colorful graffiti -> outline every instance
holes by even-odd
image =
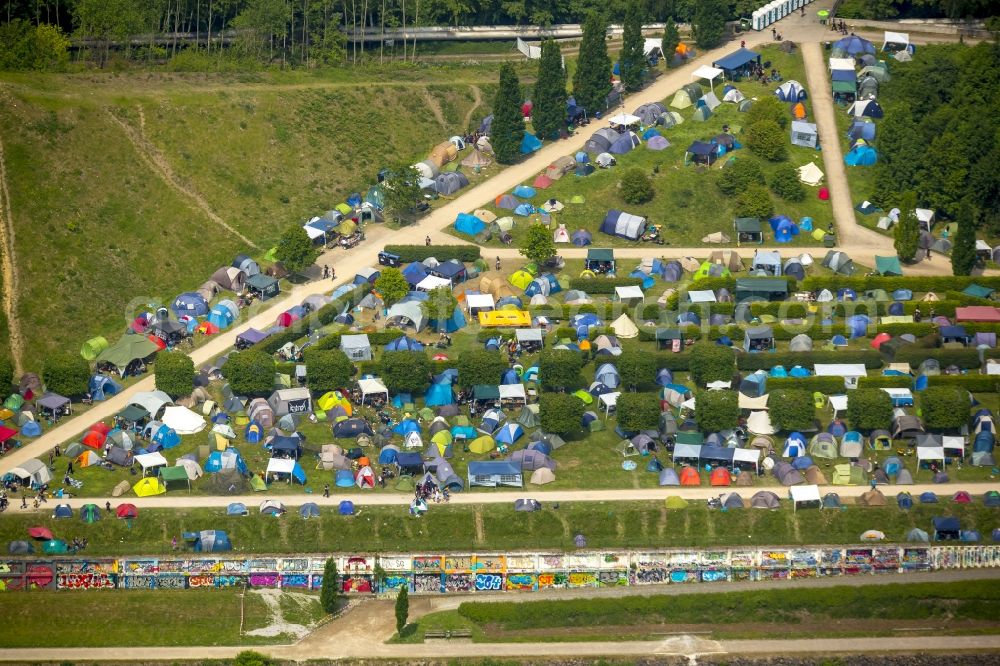
[[[117,587],[116,577],[112,574],[100,572],[102,573],[70,573],[57,575],[57,588],[71,590],[110,589]]]
[[[499,591],[503,589],[503,576],[500,575],[479,573],[475,575],[475,589],[478,591]]]

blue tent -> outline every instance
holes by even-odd
[[[254,420],[247,424],[244,431],[244,437],[248,443],[259,443],[264,437],[264,430],[262,426],[258,421]]]
[[[770,218],[769,222],[774,234],[776,242],[783,243],[791,242],[793,238],[799,234],[799,229],[787,216],[778,216]]]
[[[746,48],[741,48],[736,51],[732,52],[712,63],[713,66],[720,69],[732,71],[740,68],[752,62],[760,62],[761,55]]]
[[[810,370],[800,365],[795,365],[789,372],[790,377],[799,378],[809,377],[811,374]]]
[[[217,305],[211,309],[208,318],[208,322],[215,325],[221,330],[226,329],[232,325],[234,318],[232,311],[228,307],[221,305]]]
[[[866,336],[870,320],[868,315],[853,315],[846,320],[846,325],[852,339]]]
[[[905,301],[912,300],[913,294],[911,290],[907,289],[898,289],[892,292],[892,298],[897,301]]]
[[[760,397],[766,393],[766,386],[767,374],[762,371],[758,371],[747,376],[740,382],[739,389],[740,392],[750,397]]]
[[[843,437],[847,431],[846,427],[843,422],[839,420],[835,420],[830,423],[827,428],[827,432],[832,435],[836,437]]]
[[[208,304],[204,298],[199,294],[195,292],[185,292],[176,297],[171,305],[171,309],[179,316],[184,315],[195,317],[207,314],[209,310]]]
[[[526,185],[522,184],[515,187],[512,193],[515,196],[524,199],[529,199],[535,196],[537,192],[533,187]]]
[[[630,278],[634,278],[642,280],[640,287],[644,290],[652,288],[655,284],[655,278],[636,268],[632,273],[628,274]]]
[[[623,134],[613,142],[608,150],[609,153],[614,154],[623,154],[627,153],[640,144],[640,141],[636,135],[632,132],[628,132]]]
[[[502,309],[506,306],[512,306],[517,309],[521,308],[523,304],[519,296],[506,296],[498,300],[496,304],[497,309]]]
[[[500,385],[513,385],[521,383],[521,379],[517,373],[513,368],[509,368],[501,374]]]
[[[579,164],[584,164],[589,163],[589,157],[587,153],[582,151],[580,151],[575,154],[575,161]]]
[[[475,428],[471,426],[452,426],[451,431],[454,438],[464,437],[469,440],[475,439],[477,435],[477,432]]]
[[[343,488],[352,488],[355,484],[354,476],[351,470],[337,470],[335,477],[335,486]]]
[[[848,138],[852,140],[863,139],[867,141],[874,141],[876,132],[876,125],[872,122],[865,122],[861,120],[854,120],[851,125],[847,134]]]
[[[454,402],[454,397],[451,385],[450,383],[438,383],[430,385],[425,394],[425,406],[430,407],[453,404]]]
[[[177,433],[166,425],[161,425],[152,436],[152,442],[159,445],[163,449],[170,449],[180,444],[181,440]]]
[[[874,165],[877,161],[877,151],[872,147],[865,145],[859,145],[854,147],[844,158],[846,166],[869,166]]]
[[[875,54],[876,50],[873,44],[869,41],[858,36],[852,34],[833,43],[832,48],[833,49],[853,57],[863,53]]]
[[[701,319],[696,313],[692,311],[683,312],[678,315],[677,321],[678,325],[691,324],[696,325],[696,326],[701,324]]]
[[[354,515],[355,511],[355,507],[352,501],[345,500],[340,502],[338,509],[339,515],[349,516]]]
[[[846,301],[844,300],[854,301],[858,298],[855,290],[850,288],[842,288],[837,291],[837,299],[840,301]]]
[[[927,504],[938,503],[938,498],[936,494],[932,492],[928,491],[923,493],[919,497],[919,499],[922,504]]]
[[[498,351],[501,341],[499,338],[489,338],[484,344],[485,350],[490,351]]]
[[[461,309],[456,307],[451,317],[444,319],[430,319],[427,324],[431,329],[439,332],[452,333],[466,326],[467,322],[464,314]]]
[[[995,433],[984,430],[976,434],[973,443],[973,453],[990,453],[993,451],[995,443]]]
[[[110,396],[118,394],[122,389],[121,385],[117,383],[112,379],[104,375],[93,375],[89,382],[88,389],[91,395],[91,399],[95,401],[101,401]]]
[[[346,202],[349,206],[354,207],[360,206],[362,202],[362,198],[360,192],[353,192],[347,197]]]
[[[223,451],[213,451],[208,457],[204,465],[205,472],[209,473],[213,473],[221,471],[225,469],[235,469],[242,474],[247,474],[248,470],[242,457],[236,449],[230,448]]]
[[[318,505],[314,502],[308,502],[301,505],[299,509],[299,514],[303,519],[316,518],[320,517],[320,511]]]
[[[810,456],[806,455],[801,456],[797,457],[791,463],[793,468],[799,470],[806,470],[815,463]]]
[[[232,544],[226,532],[217,530],[204,530],[197,533],[194,543],[194,551],[199,552],[223,552],[232,550]]]
[[[520,147],[520,153],[525,154],[532,153],[538,151],[542,145],[541,141],[534,135],[528,132],[525,132]]]
[[[245,504],[239,502],[235,502],[229,504],[226,511],[227,515],[234,516],[245,516],[249,513]]]
[[[402,351],[419,352],[424,350],[424,345],[416,340],[404,335],[392,341],[385,346],[384,351]]]
[[[514,209],[514,213],[519,216],[528,216],[532,215],[535,211],[534,206],[529,203],[521,203]]]
[[[788,378],[788,373],[784,366],[780,365],[775,365],[777,366],[772,367],[769,373],[770,377],[775,378]]]
[[[402,269],[402,273],[408,284],[412,287],[420,283],[423,279],[427,277],[427,273],[422,263],[418,262],[412,262]],[[459,228],[458,223],[456,219],[456,229],[465,233],[470,233]],[[460,213],[459,218],[468,214]],[[470,215],[474,219],[478,221],[482,224],[478,219]]]
[[[334,423],[332,427],[332,435],[336,438],[355,438],[362,434],[372,435],[374,434],[370,426],[364,419],[358,418],[350,418]]]
[[[672,372],[668,369],[664,368],[658,370],[655,378],[656,384],[662,387],[673,383],[673,377]]]
[[[651,127],[644,131],[641,139],[646,140],[655,136],[661,136],[660,132],[656,129]]]
[[[22,436],[29,437],[39,437],[42,433],[41,427],[36,421],[27,421],[22,427],[20,432]]]
[[[496,441],[502,443],[511,444],[511,445],[524,435],[523,429],[519,424],[513,423],[508,423],[501,427],[499,431],[494,436]]]
[[[909,493],[901,492],[897,494],[897,504],[900,509],[907,510],[913,507],[913,501],[912,497]]]
[[[902,303],[898,302],[894,302],[889,305],[888,310],[888,314],[892,316],[900,316],[904,314],[904,307]]]
[[[398,450],[393,446],[384,446],[379,454],[378,461],[379,465],[386,465],[395,463],[397,460]]]
[[[459,213],[454,224],[455,228],[458,232],[473,236],[477,235],[485,229],[485,224],[478,218],[473,215],[465,213]]]
[[[420,424],[414,419],[410,418],[411,419],[404,419],[392,429],[394,433],[403,436],[411,432],[421,432]]]
[[[433,377],[433,383],[446,384],[456,384],[458,377],[458,370],[455,368],[448,368]]]

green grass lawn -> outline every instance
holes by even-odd
[[[29,598],[10,594],[0,596],[0,611],[3,615],[5,630],[0,633],[0,648],[53,647],[110,647],[122,645],[170,646],[255,645],[287,642],[291,637],[283,635],[275,637],[240,636],[240,613],[242,591],[234,589],[206,590],[110,590],[99,593],[80,591],[33,591]],[[258,595],[248,592],[243,599],[244,631],[269,626],[273,614]],[[311,624],[323,617],[317,600],[309,604],[291,604],[284,613],[285,622]]]
[[[677,246],[698,246],[705,235],[719,230],[733,236],[732,204],[714,185],[721,174],[722,160],[706,172],[684,164],[685,149],[695,140],[707,140],[721,132],[724,124],[739,128],[743,117],[733,104],[724,103],[706,123],[691,120],[692,108],[680,111],[686,122],[662,132],[672,145],[659,153],[642,146],[625,155],[617,156],[618,165],[610,169],[600,169],[585,179],[569,174],[557,181],[549,189],[540,190],[532,202],[538,205],[551,197],[566,203],[566,209],[553,215],[553,224],[565,224],[570,231],[585,227],[593,233],[595,245],[628,246],[638,244],[596,232],[608,209],[619,209],[647,217],[650,222],[663,225],[663,236],[669,244]],[[652,175],[656,195],[652,201],[643,205],[625,205],[618,193],[618,181],[623,168],[635,166]],[[828,203],[819,201],[812,189],[808,188],[806,200],[796,203],[786,202],[773,195],[776,213],[787,215],[797,221],[807,216],[812,217],[816,228],[825,228],[832,218]],[[775,48],[761,48],[762,57],[782,72],[784,78],[804,81],[804,70],[799,54],[787,54]],[[798,167],[811,161],[822,163],[818,151],[791,146],[788,162]],[[776,84],[765,87],[757,83],[744,81],[735,85],[749,98],[771,95]],[[513,235],[516,243],[519,231],[529,225],[529,218],[518,217]],[[816,245],[808,234],[800,234],[791,245]],[[483,207],[503,216],[512,212],[499,210],[489,202],[484,202]],[[778,165],[763,162],[765,175],[771,175]],[[569,204],[573,195],[583,195],[585,204]],[[747,158],[750,151],[742,150],[734,152],[735,159]],[[722,98],[721,84],[715,91]],[[487,245],[497,246],[500,241],[494,240]],[[633,106],[626,102],[626,110],[631,111]],[[656,254],[655,246],[651,246],[651,254]],[[664,102],[669,105],[672,94]]]
[[[0,524],[0,542],[26,538],[27,527],[47,525],[59,539],[88,538],[88,556],[171,555],[171,539],[183,532],[218,528],[229,532],[236,553],[276,553],[460,551],[504,549],[572,549],[575,534],[584,534],[591,548],[658,548],[857,543],[860,533],[873,528],[884,532],[888,541],[901,542],[913,526],[928,530],[933,516],[949,514],[960,517],[963,529],[977,529],[985,536],[1000,525],[1000,512],[980,505],[954,505],[946,495],[939,505],[919,505],[908,511],[897,510],[893,496],[885,508],[850,507],[840,511],[743,510],[711,511],[703,501],[694,502],[685,510],[666,510],[661,502],[563,502],[557,508],[547,502],[540,513],[514,513],[512,506],[492,504],[474,506],[434,505],[423,518],[410,518],[403,498],[398,506],[358,506],[360,512],[351,518],[338,515],[335,508],[322,508],[320,518],[302,521],[294,509],[282,518],[262,517],[252,505],[250,517],[225,516],[225,509],[143,510],[131,526],[110,516],[89,526],[76,519],[54,520],[47,514],[8,513]],[[737,489],[748,502],[754,488]],[[663,497],[671,495],[671,489],[663,488]],[[788,493],[775,490],[783,498]]]

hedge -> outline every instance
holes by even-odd
[[[252,349],[262,351],[268,354],[273,354],[287,343],[296,341],[307,335],[312,331],[333,323],[335,318],[341,313],[357,304],[371,290],[371,285],[366,283],[360,286],[348,294],[324,306],[318,310],[297,321],[291,326],[281,332],[271,336],[253,346]],[[319,348],[331,348],[329,344]],[[339,336],[336,344],[339,346]]]
[[[979,354],[977,350],[972,348],[956,349],[927,349],[911,346],[906,346],[897,351],[894,358],[894,362],[904,362],[909,363],[911,367],[916,368],[925,360],[929,358],[937,359],[942,368],[954,365],[964,369],[978,369],[980,365]]]
[[[438,245],[434,246],[418,245],[385,245],[384,251],[399,256],[402,263],[421,262],[430,257],[434,257],[440,262],[456,259],[462,262],[473,262],[481,258],[481,252],[478,246],[461,244],[463,245]]]
[[[753,371],[760,369],[768,370],[777,365],[783,365],[788,369],[795,365],[803,365],[811,368],[815,363],[864,364],[867,369],[881,368],[883,363],[881,355],[875,350],[868,349],[864,350],[849,350],[831,351],[817,350],[809,352],[782,352],[743,354],[737,356],[737,369]],[[843,379],[837,378],[839,382],[843,385]]]
[[[571,278],[569,281],[569,290],[580,290],[585,292],[589,295],[600,294],[615,294],[615,287],[624,286],[640,286],[643,279],[624,277],[617,278],[601,277],[599,278]]]
[[[891,375],[877,375],[873,376],[867,376],[859,378],[858,387],[861,388],[911,388],[913,382],[913,378],[909,376]]]
[[[889,334],[894,337],[903,334],[911,334],[918,338],[934,334],[938,328],[929,322],[922,322],[920,323],[900,323],[876,324],[876,332],[884,332]]]
[[[963,388],[974,393],[987,393],[998,392],[998,387],[1000,387],[1000,377],[987,375],[975,374],[965,374],[961,375],[937,375],[928,377],[928,385],[933,387],[942,386],[955,386]]]
[[[768,378],[767,383],[768,392],[783,389],[796,389],[822,393],[826,395],[844,393],[846,389],[844,379],[840,377],[820,377],[813,376],[804,378]]]
[[[932,291],[942,296],[940,292],[953,291],[960,292],[972,283],[1000,290],[1000,277],[964,276],[922,276],[918,278],[908,277],[853,276],[832,275],[834,276],[807,276],[800,285],[803,290],[818,291],[825,288],[834,291],[841,288],[850,288],[859,292],[871,289],[883,289],[889,293],[898,289],[906,289],[923,292]]]

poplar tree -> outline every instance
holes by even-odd
[[[908,191],[901,197],[899,220],[894,230],[894,247],[900,260],[904,262],[912,262],[916,258],[919,241],[919,224],[915,214],[916,196],[913,191]]]
[[[623,26],[623,45],[619,56],[621,80],[626,91],[633,92],[641,88],[645,63],[644,40],[642,35],[643,13],[643,8],[637,0],[630,0],[626,8]]]
[[[958,228],[952,250],[951,259],[953,274],[957,276],[965,276],[970,275],[976,263],[976,227],[974,214],[972,208],[967,202],[963,202],[959,210],[958,219]]]
[[[672,61],[677,48],[680,43],[680,37],[678,29],[673,17],[668,17],[665,24],[664,32],[661,43],[661,51],[665,61],[665,66],[669,67]]]
[[[573,93],[577,103],[585,109],[591,117],[597,112],[604,110],[608,94],[611,92],[611,63],[607,50],[606,39],[607,25],[606,20],[601,14],[591,13],[585,18],[577,67],[573,80]]]
[[[538,71],[538,76],[535,88],[532,120],[537,136],[543,139],[557,138],[565,125],[567,92],[566,87],[566,75],[563,67],[560,46],[552,39],[547,39],[542,43]]]
[[[503,164],[512,164],[520,157],[520,147],[524,133],[524,123],[521,108],[521,91],[518,78],[511,64],[505,63],[500,67],[499,85],[493,107],[493,119],[490,131],[490,142],[497,161]]]

